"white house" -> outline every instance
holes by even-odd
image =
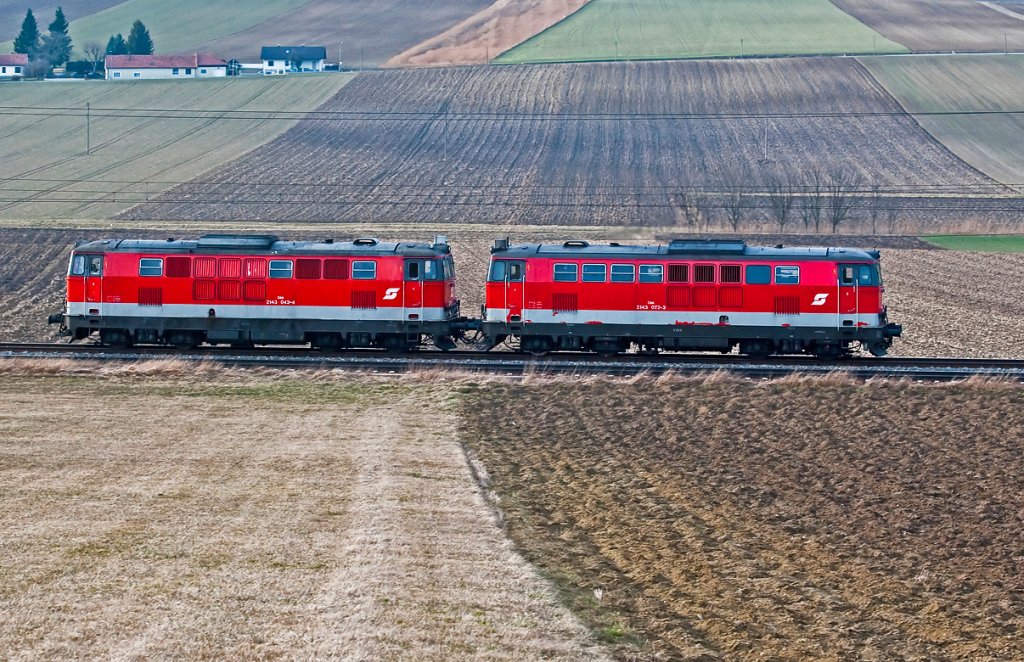
[[[0,80],[19,80],[23,78],[29,61],[27,54],[15,53],[13,54],[0,54]]]
[[[285,74],[291,72],[320,72],[324,71],[326,56],[326,47],[322,46],[277,46],[261,48],[261,58],[263,62],[263,75]]]
[[[105,59],[106,80],[192,79],[199,78],[226,77],[227,73],[227,62],[210,54],[197,53],[189,55],[171,55],[167,56],[149,55],[107,55]]]

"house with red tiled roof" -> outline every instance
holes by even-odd
[[[0,54],[0,80],[21,80],[24,76],[29,60],[27,54],[15,53],[13,54]]]
[[[223,77],[227,75],[227,62],[210,54],[195,53],[187,55],[106,55],[105,60],[106,80],[117,80],[191,79],[202,78]]]

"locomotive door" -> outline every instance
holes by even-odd
[[[505,279],[505,300],[508,311],[508,320],[514,322],[521,321],[525,304],[525,260],[510,260],[506,262]]]
[[[101,314],[101,307],[103,298],[102,293],[103,259],[103,255],[85,255],[84,276],[84,298],[88,305],[88,314]]]
[[[423,307],[423,296],[424,265],[425,259],[405,259],[404,297],[403,302],[405,319],[412,320],[422,319]]]
[[[840,264],[838,271],[838,288],[839,292],[838,327],[858,327],[860,322],[859,313],[860,309],[858,275],[858,270],[861,265],[846,265]]]

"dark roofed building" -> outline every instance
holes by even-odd
[[[261,48],[261,58],[263,62],[263,74],[267,75],[284,74],[291,72],[323,72],[326,59],[326,47],[322,46],[266,46]]]

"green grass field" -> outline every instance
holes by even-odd
[[[181,81],[97,82],[27,82],[6,84],[0,103],[0,162],[5,166],[0,184],[0,218],[36,221],[46,219],[105,219],[180,182],[188,181],[267,142],[294,125],[295,119],[270,119],[267,114],[278,110],[301,111],[314,109],[353,78],[348,73],[280,77]],[[89,140],[92,154],[86,155],[86,103],[90,104]],[[252,111],[243,115],[229,111]]]
[[[826,0],[594,0],[563,21],[496,58],[496,63],[662,59],[765,55],[779,55],[907,52],[906,48],[889,40],[838,9]]]
[[[938,235],[921,237],[926,241],[942,248],[961,251],[1005,253],[1024,253],[1024,236],[1018,235]]]
[[[1024,116],[1019,112],[1024,106],[1024,55],[993,55],[989,56],[936,56],[905,58],[862,58],[863,63],[875,77],[910,113],[914,113],[922,126],[958,156],[976,168],[1002,183],[1024,187]],[[944,113],[949,111],[981,114],[931,115],[926,113]],[[1018,111],[1013,114],[1001,114],[997,111]]]
[[[245,9],[226,11],[220,4],[201,0],[178,0],[174,3],[160,0],[129,0],[103,11],[80,18],[69,16],[71,22],[69,32],[76,52],[80,55],[87,44],[96,43],[104,47],[112,34],[121,33],[127,39],[133,22],[138,18],[146,25],[154,42],[156,53],[167,54],[188,52],[196,46],[221,37],[241,31],[271,19],[306,3],[292,0],[267,0],[245,3]],[[9,52],[12,42],[0,43],[0,52]],[[45,24],[50,18],[40,18],[40,29],[45,31]],[[228,60],[233,54],[217,54]]]

